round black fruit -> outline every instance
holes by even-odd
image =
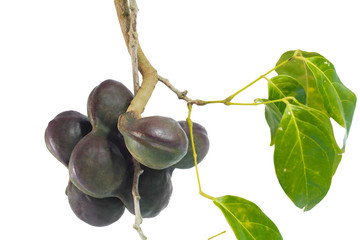
[[[71,153],[77,143],[86,135],[91,131],[92,127],[89,121],[86,116],[78,112],[74,111],[66,111],[59,114],[51,121],[49,123],[45,131],[45,142],[48,149],[58,160],[66,166],[68,166]]]
[[[181,127],[178,122],[170,118],[159,116],[153,116],[137,119],[131,119],[124,121],[127,124],[119,124],[119,130],[123,135],[127,148],[134,158],[142,164],[150,168],[159,170],[167,168],[175,164],[182,159],[182,157],[186,154],[188,147],[188,140],[184,131]],[[120,117],[130,118],[126,113]]]
[[[138,185],[138,189],[140,197],[140,208],[141,214],[143,218],[151,218],[156,216],[163,210],[168,206],[172,192],[173,188],[171,180],[172,169],[155,170],[144,166],[140,166],[144,171],[140,176]],[[132,193],[133,177],[133,170],[128,171],[132,173],[132,174],[129,178],[125,188],[121,189],[121,190],[118,196],[123,202],[126,208],[134,215],[134,202]]]
[[[70,158],[69,167],[70,180],[74,183],[75,186],[85,193],[96,198],[101,198],[113,196],[113,193],[120,188],[127,178],[128,172],[127,170],[129,161],[125,159],[116,145],[107,139],[107,134],[105,134],[99,130],[95,130],[86,136],[77,144],[72,153]]]
[[[197,123],[194,122],[192,127],[193,131],[194,142],[196,154],[197,154],[197,164],[198,164],[204,159],[208,152],[209,148],[209,140],[206,129],[201,125]],[[192,146],[189,126],[187,122],[185,121],[179,121],[180,126],[183,128],[187,136],[189,142],[188,147],[187,153],[186,154],[179,162],[172,166],[172,167],[180,169],[188,169],[194,167],[195,164],[193,154],[193,150]]]
[[[71,208],[77,217],[83,221],[93,226],[101,227],[103,226],[107,226],[117,221],[123,214],[125,210],[125,207],[121,200],[115,197],[103,198],[94,198],[84,193],[78,189],[69,181],[66,191],[68,198],[69,203]]]
[[[94,128],[104,128],[112,130],[117,128],[118,116],[125,112],[133,99],[133,95],[127,87],[121,83],[113,80],[105,80],[99,85],[93,89],[88,98],[88,102],[87,106],[89,119],[92,124]]]

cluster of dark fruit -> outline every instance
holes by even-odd
[[[175,168],[186,169],[194,166],[193,153],[190,138],[189,127],[185,121],[176,121],[170,118],[155,116],[129,120],[126,126],[117,127],[118,118],[121,114],[126,115],[126,111],[134,96],[122,83],[112,80],[106,80],[96,87],[89,95],[87,107],[88,118],[77,111],[70,111],[62,112],[49,122],[45,132],[45,140],[48,150],[61,162],[68,168],[70,179],[66,191],[71,208],[78,218],[89,224],[95,226],[104,226],[114,223],[123,215],[125,208],[134,214],[134,204],[132,190],[134,172],[133,157],[139,162],[144,171],[139,180],[138,190],[141,197],[140,206],[142,217],[147,218],[156,216],[168,205],[172,191],[171,177]],[[194,123],[193,128],[193,135],[199,163],[205,156],[210,148],[206,130],[201,125]]]

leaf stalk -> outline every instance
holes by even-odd
[[[160,76],[158,77],[159,81],[166,85],[167,87],[177,95],[179,99],[185,100],[188,104],[201,106],[209,104],[218,104],[218,103],[226,105],[259,105],[257,104],[246,104],[232,103],[231,101],[239,94],[253,85],[257,82],[262,79],[264,79],[269,80],[266,76],[280,67],[284,65],[290,61],[295,57],[295,53],[294,56],[284,61],[262,75],[244,87],[233,94],[222,100],[212,100],[208,101],[200,100],[199,99],[195,100],[192,99],[187,96],[188,91],[181,91],[179,90],[171,84],[169,80]]]
[[[193,104],[188,104],[188,111],[189,109],[187,120],[186,118],[189,127],[191,142],[193,153],[194,160],[196,173],[198,184],[199,190],[199,194],[204,197],[213,201],[215,198],[203,192],[201,186],[199,174],[197,160],[197,156],[194,142],[193,129],[193,123],[191,119],[192,105]]]

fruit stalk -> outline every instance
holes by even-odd
[[[139,78],[138,71],[139,73],[138,52],[138,37],[136,29],[137,21],[137,16],[138,8],[135,0],[130,0],[130,24],[127,36],[129,36],[129,39],[125,38],[125,41],[128,47],[131,57],[133,78],[134,94],[136,96],[140,88],[139,83]],[[139,235],[142,240],[146,240],[148,238],[144,234],[141,228],[142,218],[140,207],[140,201],[141,197],[139,193],[139,183],[140,177],[143,172],[141,168],[140,163],[133,158],[132,158],[134,166],[134,176],[132,188],[132,193],[134,202],[134,206],[135,222],[133,226],[136,231],[137,231]],[[116,5],[118,1],[115,1],[115,7]],[[121,26],[122,30],[124,29],[122,24]],[[135,101],[140,101],[139,99]]]
[[[138,60],[137,56],[138,46],[137,41],[138,37],[136,28],[137,22],[137,16],[138,8],[135,0],[130,0],[130,11],[131,9],[130,17],[131,21],[129,33],[130,39],[129,41],[130,53],[132,61],[133,82],[134,88],[134,94],[135,96],[140,87],[139,83],[138,66]]]
[[[132,193],[134,201],[134,206],[135,222],[133,226],[134,228],[138,233],[142,240],[146,240],[147,238],[144,234],[141,228],[142,218],[142,217],[140,209],[140,201],[141,197],[139,193],[139,184],[140,176],[143,172],[145,170],[142,170],[139,162],[137,162],[133,157],[134,169],[134,177],[133,182]]]
[[[143,52],[139,43],[138,39],[136,37],[137,48],[137,52],[138,68],[141,74],[142,74],[143,80],[138,92],[135,96],[128,109],[127,112],[132,112],[135,118],[140,118],[143,111],[147,103],[150,98],[155,87],[158,81],[158,75],[156,70],[151,64]],[[126,45],[131,56],[131,49],[129,44],[131,38],[129,34],[131,27],[131,15],[127,0],[114,0],[118,18],[121,28]]]

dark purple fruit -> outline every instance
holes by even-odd
[[[86,135],[91,131],[92,127],[89,121],[86,116],[78,112],[74,111],[66,111],[59,114],[51,121],[49,123],[45,131],[45,142],[48,149],[58,160],[66,166],[68,166],[71,153],[77,143]]]
[[[101,198],[113,196],[114,192],[120,188],[127,178],[127,170],[129,162],[125,159],[116,145],[107,139],[107,134],[99,130],[95,130],[86,136],[77,144],[72,153],[70,158],[69,167],[70,180],[72,181],[75,186],[83,192],[95,198]]]
[[[188,146],[188,140],[184,131],[181,127],[178,122],[170,118],[159,116],[154,116],[150,117],[146,117],[135,120],[129,120],[125,125],[121,124],[119,126],[119,130],[123,135],[127,148],[134,158],[142,164],[150,168],[159,170],[167,168],[175,164],[182,159],[182,157],[186,154]],[[123,115],[122,117],[127,117],[127,115]]]
[[[193,123],[193,131],[194,143],[197,156],[197,163],[199,164],[205,157],[208,152],[209,148],[209,141],[206,129],[204,127],[197,123]],[[172,167],[180,169],[187,169],[191,168],[195,166],[192,147],[189,127],[187,122],[185,121],[179,121],[180,126],[183,128],[188,138],[189,143],[188,145],[188,149],[186,154],[179,162],[172,166]]]
[[[142,166],[141,167],[144,171],[142,175],[140,175],[138,188],[140,197],[140,208],[141,214],[143,218],[149,218],[157,216],[162,210],[166,208],[170,200],[171,195],[173,189],[171,180],[172,170],[170,169],[156,170]],[[133,177],[133,168],[128,172],[131,172],[131,176],[129,178],[125,188],[121,189],[121,190],[118,196],[123,202],[127,209],[134,215],[134,202],[132,193]]]
[[[103,198],[94,198],[90,196],[85,194],[77,188],[69,181],[68,188],[67,186],[66,192],[70,206],[73,211],[78,218],[87,223],[93,226],[101,227],[109,225],[117,221],[123,214],[125,210],[124,205],[121,200],[115,197]]]
[[[127,110],[128,107],[133,98],[133,95],[128,88],[121,83],[113,80],[105,80],[99,85],[93,89],[88,98],[88,102],[87,106],[89,119],[92,124],[94,128],[104,128],[112,130],[117,128],[118,117]]]
[[[119,149],[121,153],[126,160],[131,162],[132,160],[132,156],[130,152],[128,150],[125,143],[124,139],[122,135],[118,130],[114,130],[107,135],[107,139],[117,146]]]

